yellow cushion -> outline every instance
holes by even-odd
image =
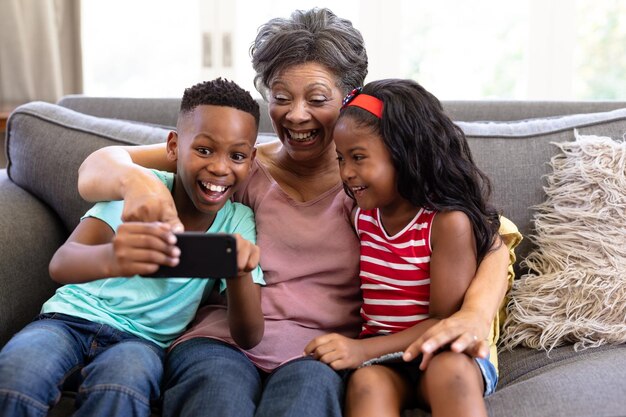
[[[490,333],[488,338],[490,346],[490,360],[498,371],[497,350],[497,342],[500,336],[500,327],[506,317],[506,307],[508,300],[508,294],[512,286],[513,282],[515,276],[513,266],[516,260],[514,250],[519,244],[523,238],[515,224],[504,216],[500,216],[501,223],[499,233],[504,243],[509,248],[509,262],[507,278],[508,282],[507,292],[494,319]]]

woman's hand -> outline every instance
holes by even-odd
[[[426,331],[406,349],[403,358],[406,362],[414,359],[421,353],[423,358],[420,364],[420,369],[425,370],[435,353],[440,349],[449,344],[452,351],[459,353],[463,352],[472,357],[486,358],[489,353],[488,337],[491,324],[484,321],[479,314],[472,311],[461,309],[449,317],[438,322]]]
[[[352,339],[335,333],[331,333],[313,339],[304,349],[304,356],[309,355],[318,360],[329,365],[335,370],[348,369],[354,369],[361,365],[365,360],[369,359],[366,354],[362,341],[357,339]]]

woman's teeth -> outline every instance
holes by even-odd
[[[301,142],[307,141],[311,139],[317,134],[317,130],[315,130],[303,133],[295,132],[289,130],[288,132],[291,139],[296,141]]]

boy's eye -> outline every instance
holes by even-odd
[[[359,161],[365,159],[365,156],[361,154],[355,154],[351,157],[356,161]]]
[[[212,153],[211,149],[203,147],[198,147],[197,150],[201,155],[208,155]]]
[[[337,155],[337,159],[340,163],[344,161],[344,159],[342,155]]]
[[[245,161],[243,160],[247,159],[247,155],[242,153],[236,153],[232,155],[231,154],[231,159],[238,162]]]

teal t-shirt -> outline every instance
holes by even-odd
[[[217,279],[179,278],[145,278],[136,276],[131,278],[109,278],[78,284],[70,284],[60,287],[56,292],[42,307],[42,313],[63,313],[99,323],[106,324],[118,329],[152,341],[162,347],[167,347],[183,332],[194,317],[205,291],[210,291]],[[251,242],[256,242],[256,231],[252,210],[246,206],[228,201],[218,213],[207,233],[237,233]],[[82,218],[91,217],[102,220],[115,231],[122,222],[121,217],[123,206],[123,201],[98,202]],[[175,174],[157,171],[153,172],[172,190]],[[258,267],[252,272],[253,282],[264,285],[262,270]],[[226,289],[226,280],[220,279],[220,291]]]

